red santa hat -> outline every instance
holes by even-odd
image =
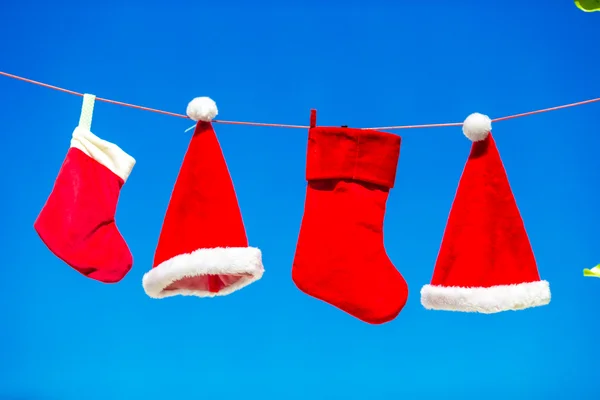
[[[163,225],[155,255],[153,269],[143,276],[143,286],[146,293],[152,298],[163,298],[178,295],[191,295],[201,297],[210,297],[229,294],[261,279],[264,271],[260,249],[249,246],[233,184],[220,146],[210,121],[217,115],[218,111],[214,100],[200,96],[189,103],[187,113],[197,124],[174,187]]]
[[[549,304],[551,297],[549,283],[540,279],[532,249],[502,162],[491,133],[491,119],[484,115],[477,113],[470,115],[463,123],[463,133],[474,143],[462,174],[448,220],[431,282],[421,289],[421,304],[428,309],[469,312],[492,313],[511,310],[518,310]]]

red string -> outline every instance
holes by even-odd
[[[493,122],[497,122],[533,115],[594,103],[600,101],[600,97],[592,99],[538,110],[492,119]],[[362,128],[366,130],[387,130],[410,129],[417,129],[443,127],[459,127],[463,125],[462,121],[455,123],[445,123],[433,124],[411,125],[388,126],[368,128]],[[215,123],[238,125],[243,125],[267,127],[291,128],[298,129],[308,129],[310,126],[298,125],[237,121],[216,120],[211,121]],[[185,115],[156,109],[113,100],[97,97],[97,101],[128,107],[181,118],[190,119]],[[84,94],[52,85],[8,73],[0,71],[0,75],[10,78],[30,83],[62,92],[82,97]]]

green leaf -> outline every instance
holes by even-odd
[[[591,12],[600,11],[600,0],[575,0],[575,5],[581,10],[585,12]]]

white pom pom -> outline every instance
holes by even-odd
[[[197,121],[202,121],[209,122],[215,118],[218,114],[218,110],[215,102],[211,98],[207,97],[197,97],[190,102],[187,107],[187,114],[192,120]]]
[[[463,132],[465,136],[473,142],[480,141],[484,140],[492,130],[492,122],[490,118],[486,115],[478,113],[473,113],[466,118],[463,124]]]

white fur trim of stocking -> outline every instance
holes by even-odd
[[[461,287],[450,287],[430,285],[425,285],[421,290],[421,303],[426,309],[437,310],[484,313],[488,314],[511,310],[515,311],[549,304],[551,297],[549,284],[546,280],[526,283],[507,285],[501,285],[489,287],[475,287],[471,288]]]
[[[89,129],[79,126],[73,131],[70,147],[78,149],[96,161],[110,170],[116,175],[120,177],[125,182],[128,178],[136,162],[134,158],[128,154],[115,144],[102,139],[93,134]]]
[[[226,296],[260,279],[264,272],[261,252],[258,248],[248,247],[237,247],[235,248],[202,248],[187,254],[181,254],[163,262],[144,275],[143,280],[143,286],[147,295],[153,298],[159,299],[178,295],[204,297]],[[215,293],[204,290],[194,290],[182,289],[165,291],[164,289],[173,283],[186,277],[190,277],[206,275],[220,275],[248,275],[242,277],[234,283]]]

